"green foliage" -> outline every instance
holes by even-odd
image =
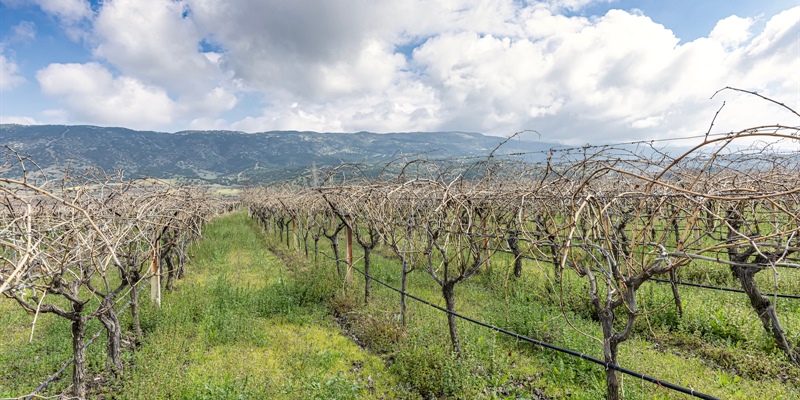
[[[357,316],[357,321],[350,330],[362,341],[364,346],[376,353],[381,354],[392,352],[405,336],[399,320],[392,315],[382,314],[377,315],[364,314]]]
[[[392,371],[398,375],[402,381],[426,398],[455,397],[463,397],[466,388],[474,381],[470,375],[466,363],[452,355],[448,347],[420,346],[405,346],[395,356]]]
[[[362,390],[358,383],[339,376],[334,376],[323,381],[313,380],[304,388],[311,393],[308,398],[317,400],[330,399],[340,399],[344,400],[351,399],[357,399]]]

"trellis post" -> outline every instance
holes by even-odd
[[[156,240],[153,249],[153,253],[151,265],[151,270],[153,274],[150,280],[151,286],[150,294],[151,302],[155,302],[160,308],[161,302],[161,288],[160,281],[159,244]]]
[[[353,264],[352,233],[352,229],[350,225],[346,223],[346,260],[347,264],[346,279],[345,277],[347,286],[352,283],[352,273]]]

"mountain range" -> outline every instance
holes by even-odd
[[[62,175],[67,167],[78,170],[97,166],[107,171],[124,170],[127,177],[154,177],[189,182],[227,185],[269,183],[309,176],[312,169],[325,170],[346,163],[379,166],[402,155],[432,159],[445,159],[488,156],[505,138],[468,132],[359,133],[330,133],[287,131],[248,133],[229,131],[184,131],[173,133],[134,130],[123,128],[76,125],[33,125],[1,124],[0,129],[0,143],[33,160],[50,176]],[[495,154],[542,152],[559,145],[514,138],[503,145]]]

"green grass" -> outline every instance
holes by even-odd
[[[28,315],[11,299],[1,298],[0,303],[0,325],[2,329],[0,340],[0,398],[21,396],[29,393],[42,381],[57,370],[63,363],[72,357],[69,327],[69,322],[52,314],[41,314],[38,318],[32,341],[29,342],[33,317]],[[100,339],[87,353],[87,365],[97,371],[102,369],[104,353]],[[63,391],[69,384],[69,374],[64,374],[64,379],[51,384],[53,392]],[[87,331],[92,336],[99,328],[100,324],[92,320]]]
[[[161,309],[152,306],[143,292],[142,322],[146,337],[137,351],[125,353],[126,369],[124,378],[94,392],[119,399],[156,398],[216,399],[241,398],[362,398],[514,398],[595,399],[605,397],[604,371],[600,366],[524,343],[463,321],[457,322],[465,351],[461,359],[452,354],[444,314],[408,298],[408,327],[399,322],[399,295],[374,283],[370,304],[363,304],[363,277],[356,273],[352,285],[344,289],[332,262],[323,257],[305,259],[301,252],[290,250],[273,235],[267,235],[241,212],[215,220],[204,229],[204,238],[192,248],[187,273],[174,292],[165,294]],[[681,287],[684,317],[677,317],[668,285],[648,283],[639,290],[639,306],[652,312],[637,320],[633,337],[619,346],[621,366],[725,399],[800,399],[800,369],[790,365],[767,336],[744,295]],[[565,308],[562,315],[552,281],[552,266],[525,260],[522,280],[509,277],[510,255],[495,255],[490,273],[482,272],[455,288],[458,312],[531,337],[601,358],[600,329],[586,298],[586,281],[570,273],[564,275]],[[32,344],[27,343],[31,319],[9,300],[0,301],[0,323],[4,327],[0,348],[0,397],[25,395],[70,356],[68,323],[53,316],[40,316]],[[688,397],[630,377],[622,378],[626,399],[661,399]],[[399,264],[384,246],[373,254],[373,276],[399,288]],[[725,269],[698,263],[683,268],[681,275],[703,282],[737,287]],[[408,291],[443,307],[440,288],[423,269],[409,275]],[[779,299],[778,312],[791,340],[800,345],[800,303]],[[800,271],[781,271],[779,292],[800,293]],[[90,374],[102,374],[104,358],[102,338],[89,349]],[[68,372],[45,394],[54,395],[68,387]],[[766,270],[758,278],[764,292],[772,278]],[[322,252],[331,253],[325,238],[319,241]],[[100,326],[94,321],[88,332],[93,333]],[[362,254],[356,245],[356,260]]]
[[[790,365],[783,354],[775,349],[771,338],[767,336],[743,295],[682,288],[684,316],[679,319],[672,303],[668,286],[651,283],[639,291],[639,305],[649,310],[658,310],[637,320],[634,338],[620,345],[620,365],[661,379],[723,398],[765,398],[790,399],[798,397],[798,368]],[[586,300],[580,301],[585,290],[584,282],[573,275],[564,275],[569,300],[566,313],[575,329],[566,325],[556,306],[558,298],[548,293],[540,272],[536,267],[526,270],[528,278],[508,291],[508,305],[499,308],[500,323],[507,320],[511,330],[601,358],[600,344],[576,332],[576,329],[595,337],[601,337],[599,324],[590,318]],[[683,396],[673,393],[659,393],[653,385],[645,383],[626,388],[628,398],[649,398],[656,395],[679,398]],[[570,382],[562,383],[558,376],[564,373],[560,367],[557,373],[545,375],[546,379],[562,387],[568,387]],[[536,351],[554,362],[563,357],[544,351]],[[595,374],[603,385],[595,365],[585,374]],[[576,369],[580,361],[571,360],[567,363]],[[590,394],[580,390],[572,394],[581,393],[591,399]],[[603,396],[599,387],[596,396]],[[789,322],[798,316],[792,315]]]
[[[406,386],[426,398],[530,398],[542,393],[550,398],[597,399],[605,396],[605,379],[602,367],[573,357],[538,348],[463,321],[458,322],[465,353],[461,359],[451,354],[445,316],[440,312],[409,299],[409,325],[404,331],[398,323],[399,295],[373,283],[373,298],[368,305],[362,305],[363,278],[356,273],[354,284],[334,305],[334,309],[343,308],[350,331],[384,357]],[[633,337],[620,345],[620,364],[629,369],[722,398],[746,399],[757,398],[790,399],[800,398],[800,369],[789,364],[764,331],[744,295],[687,288],[682,288],[684,317],[677,317],[668,285],[649,283],[639,291],[639,305],[652,313],[638,319]],[[600,324],[592,319],[593,311],[587,298],[586,281],[570,273],[564,275],[565,313],[572,326],[566,323],[553,288],[549,284],[553,266],[526,261],[522,280],[509,279],[511,256],[495,255],[491,273],[482,272],[456,288],[457,311],[531,337],[602,359]],[[684,395],[627,376],[623,378],[623,389],[627,399],[688,398]],[[409,276],[409,292],[441,306],[443,302],[440,290],[427,273],[419,269]],[[372,267],[373,275],[396,287],[400,284],[399,264],[386,249],[379,248]],[[796,343],[800,313],[797,303],[780,300],[777,306],[784,326]],[[787,272],[781,277],[785,290],[791,292],[797,286],[787,283],[798,275]],[[320,243],[323,250],[330,253],[324,238]],[[323,267],[333,269],[330,263],[320,263]],[[356,245],[356,260],[362,255]]]
[[[268,242],[256,225],[241,212],[215,220],[204,228],[204,237],[189,251],[192,256],[185,279],[178,282],[175,292],[165,293],[161,309],[149,304],[147,290],[142,295],[141,317],[145,338],[136,350],[125,353],[126,367],[123,378],[92,389],[93,397],[102,396],[121,399],[163,398],[206,399],[296,398],[304,399],[407,398],[380,358],[367,352],[341,334],[337,325],[328,312],[327,304],[338,286],[326,270],[294,266],[289,268],[268,250]],[[71,356],[68,323],[52,316],[40,315],[33,343],[27,343],[31,319],[9,300],[0,301],[0,321],[3,325],[3,338],[0,344],[0,397],[14,397],[26,394]],[[89,373],[94,376],[103,375],[104,345],[102,338],[89,348]],[[70,374],[68,369],[45,395],[57,395],[69,386]],[[94,333],[99,326],[94,320],[87,332]],[[303,275],[300,280],[293,271]]]
[[[26,314],[14,300],[0,296],[0,398],[21,396],[29,394],[44,380],[54,373],[68,360],[73,356],[71,344],[70,321],[52,314],[43,313],[37,317],[35,326],[31,335],[34,316]],[[105,368],[105,334],[103,333],[87,350],[87,370],[90,375],[103,375]],[[71,368],[68,368],[58,379],[49,384],[44,394],[57,394],[65,391],[71,384]],[[86,323],[86,341],[103,328],[98,320],[94,319]],[[95,311],[98,306],[98,300],[83,290],[79,296],[83,299],[91,299],[85,309],[87,313]],[[61,296],[46,295],[44,301],[68,309],[70,304]],[[123,328],[130,324],[129,314],[119,315]],[[108,279],[112,286],[118,284],[118,279]],[[100,287],[100,277],[94,276],[95,284]],[[129,359],[130,354],[123,354],[125,360]],[[118,298],[123,303],[126,298]]]
[[[336,288],[333,278],[324,270],[302,269],[302,281],[268,250],[266,239],[243,213],[237,213],[213,222],[205,229],[203,238],[193,250],[194,257],[186,280],[180,282],[176,292],[165,297],[161,310],[148,310],[145,342],[132,359],[133,365],[123,382],[114,389],[114,398],[152,398],[221,399],[255,398],[342,399],[362,398],[374,394],[380,397],[398,397],[393,378],[379,358],[368,353],[340,334],[335,323],[328,314],[326,305]],[[314,280],[311,286],[306,279]]]

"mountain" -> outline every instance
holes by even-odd
[[[61,174],[68,165],[75,170],[96,166],[108,171],[123,169],[128,177],[145,176],[222,184],[265,183],[295,178],[310,171],[312,166],[323,170],[345,163],[355,163],[378,166],[401,154],[422,154],[431,159],[441,159],[469,156],[486,156],[502,142],[503,138],[465,132],[388,133],[380,134],[366,132],[350,133],[329,133],[286,131],[272,131],[251,134],[231,131],[185,131],[174,133],[132,130],[123,128],[88,126],[2,124],[0,128],[0,145],[6,145],[23,155],[28,155],[51,175]],[[544,151],[559,145],[516,139],[507,142],[497,153],[532,152]]]

